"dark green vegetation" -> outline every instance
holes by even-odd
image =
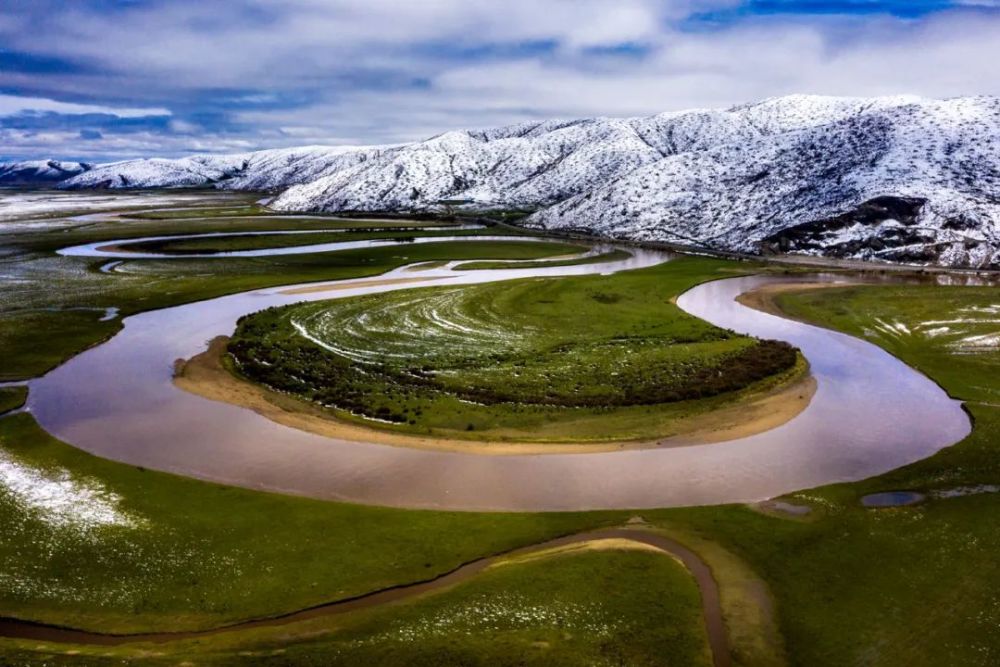
[[[725,264],[709,260],[683,259],[653,268],[614,275],[518,281],[453,288],[431,288],[276,308],[241,319],[229,347],[241,374],[281,391],[296,394],[332,408],[337,414],[372,418],[424,433],[467,435],[477,438],[517,437],[538,438],[581,437],[595,440],[662,435],[663,424],[642,424],[636,407],[647,411],[647,422],[665,416],[645,409],[672,403],[668,417],[676,418],[706,410],[698,400],[740,390],[794,368],[797,352],[787,344],[741,337],[684,314],[670,300],[689,287],[728,270]]]
[[[21,407],[25,402],[27,398],[27,387],[10,387],[8,388],[0,388],[0,414],[2,414]]]

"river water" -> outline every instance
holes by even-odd
[[[81,449],[118,461],[246,487],[369,504],[457,510],[501,510],[524,511],[663,507],[755,501],[826,483],[862,479],[924,458],[964,437],[971,428],[966,414],[936,384],[874,345],[855,338],[755,311],[733,301],[740,293],[789,278],[759,276],[721,280],[697,286],[678,298],[679,307],[712,323],[750,335],[787,341],[803,350],[819,386],[808,408],[784,425],[764,433],[719,443],[595,453],[512,454],[499,456],[418,449],[332,439],[282,426],[243,408],[211,401],[179,390],[171,382],[173,363],[201,353],[213,337],[232,334],[238,317],[271,306],[328,298],[340,298],[397,289],[477,283],[519,278],[610,273],[670,261],[670,254],[634,249],[629,259],[573,266],[469,271],[453,270],[455,263],[418,272],[405,267],[377,277],[349,280],[350,290],[289,295],[286,288],[268,288],[126,317],[123,330],[107,342],[73,358],[31,384],[28,408],[47,431]],[[421,281],[379,286],[379,282],[404,277]],[[69,254],[102,251],[88,247]]]

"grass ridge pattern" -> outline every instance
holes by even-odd
[[[757,341],[710,325],[682,313],[669,299],[684,288],[689,271],[708,269],[712,264],[683,261],[615,276],[528,280],[448,288],[426,288],[268,309],[241,319],[229,347],[240,374],[273,388],[361,416],[418,427],[433,423],[430,414],[458,400],[466,405],[462,413],[475,430],[477,419],[528,408],[554,412],[584,408],[601,410],[691,401],[736,391],[793,368],[796,362],[796,349],[779,341]],[[437,424],[457,431],[468,426],[458,416]]]

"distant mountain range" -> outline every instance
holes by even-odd
[[[57,161],[53,160],[40,160],[36,161],[10,162],[6,163],[0,162],[0,186],[36,186],[54,185],[80,174],[92,168],[92,165],[85,163]]]
[[[669,242],[711,249],[752,253],[792,253],[961,267],[1000,267],[1000,97],[973,97],[937,100],[912,97],[856,98],[788,96],[722,110],[692,110],[631,119],[601,118],[534,122],[487,130],[449,132],[424,141],[392,146],[340,148],[309,147],[220,156],[137,160],[92,166],[50,162],[19,164],[60,165],[68,177],[42,170],[65,188],[114,188],[203,186],[276,192],[271,206],[280,211],[396,212],[438,210],[444,201],[463,201],[471,209],[525,209],[534,211],[525,224],[541,228],[583,231],[620,239]],[[9,183],[7,176],[25,168],[0,164],[0,184]]]

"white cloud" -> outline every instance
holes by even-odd
[[[209,118],[186,116],[177,109],[165,132],[119,135],[102,128],[104,139],[88,141],[88,151],[173,154],[193,150],[227,150],[312,143],[381,143],[417,139],[449,129],[503,124],[532,118],[646,114],[696,107],[723,107],[781,94],[885,95],[910,93],[931,97],[1000,93],[1000,14],[993,12],[1000,0],[962,0],[967,9],[906,19],[883,16],[754,16],[694,30],[680,22],[692,13],[739,4],[738,0],[424,0],[283,0],[176,0],[170,3],[138,3],[114,12],[88,11],[83,3],[30,15],[0,16],[0,40],[8,50],[70,61],[81,66],[42,74],[0,70],[0,86],[65,100],[100,91],[133,91],[134,106],[169,107],[176,100],[189,109],[229,112],[232,126],[222,127]],[[60,113],[111,113],[120,117],[144,116],[167,109],[122,109],[107,105],[81,105],[34,98],[32,108]],[[0,117],[29,108],[28,98],[0,95]],[[641,46],[636,54],[595,53],[593,48],[625,45]],[[27,133],[17,140],[39,146],[40,134]],[[48,153],[79,155],[72,138],[68,148]]]
[[[394,141],[416,139],[451,128],[480,127],[534,118],[602,115],[625,116],[691,108],[724,107],[777,95],[797,93],[865,96],[911,94],[934,97],[1000,93],[1000,20],[994,17],[942,16],[917,25],[892,20],[872,21],[853,26],[848,39],[829,25],[791,24],[769,21],[712,32],[661,31],[644,58],[619,62],[613,66],[589,67],[584,60],[569,58],[526,58],[474,63],[451,63],[432,76],[426,89],[340,91],[329,99],[296,110],[254,111],[237,116],[252,125],[308,126],[313,141],[320,140],[324,126],[331,135],[356,141]]]
[[[23,113],[40,112],[48,112],[67,115],[102,114],[115,116],[121,118],[132,118],[156,116],[171,116],[171,111],[164,108],[125,108],[101,105],[69,103],[38,97],[25,97],[12,95],[0,94],[0,116],[10,116]]]

